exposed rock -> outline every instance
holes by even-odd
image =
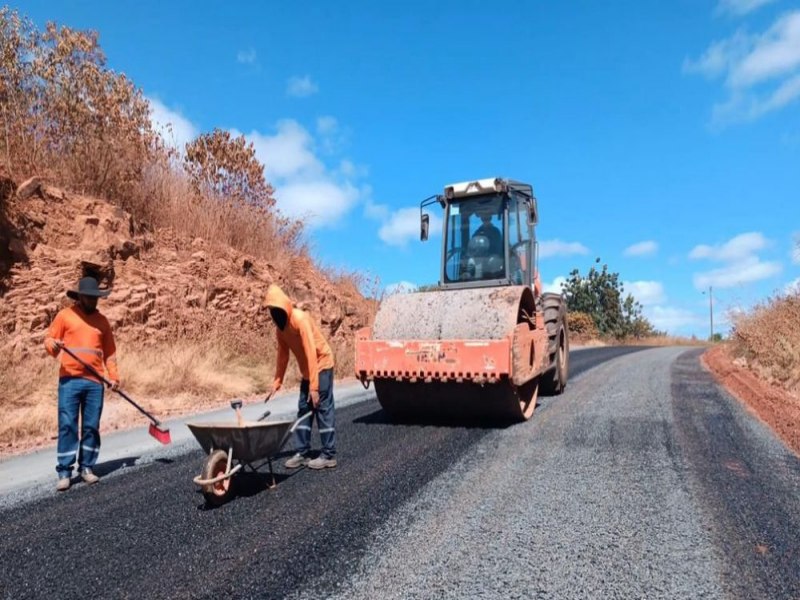
[[[369,322],[370,304],[353,288],[333,285],[305,256],[293,259],[283,272],[267,261],[206,242],[203,238],[186,239],[169,230],[137,231],[129,214],[104,200],[80,196],[29,179],[7,202],[8,225],[0,225],[0,239],[4,234],[11,265],[0,274],[0,348],[12,349],[16,356],[42,352],[41,344],[48,326],[59,309],[70,304],[64,293],[83,275],[92,275],[113,292],[100,302],[100,310],[109,318],[121,348],[127,342],[155,343],[179,336],[211,340],[224,336],[257,340],[259,344],[273,334],[273,324],[260,306],[269,284],[277,281],[298,306],[306,308],[321,324],[322,330],[334,343],[352,340],[353,331]]]
[[[42,182],[40,178],[34,176],[20,184],[16,191],[16,199],[20,200],[24,200],[35,194],[40,193]]]

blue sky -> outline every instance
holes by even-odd
[[[14,6],[42,26],[46,20],[99,32],[111,68],[128,74],[153,102],[155,120],[172,123],[178,143],[217,126],[243,133],[254,143],[285,212],[310,215],[313,253],[325,264],[378,276],[383,285],[435,283],[439,270],[439,238],[418,242],[418,203],[450,183],[500,175],[533,183],[539,203],[540,273],[549,288],[576,267],[585,272],[598,256],[624,279],[656,326],[672,333],[708,336],[708,297],[700,292],[713,285],[717,331],[727,329],[726,315],[800,283],[800,256],[793,252],[793,239],[800,231],[800,2],[783,0],[629,0],[614,2],[479,2],[471,0],[424,2],[413,0],[402,3],[360,2],[173,3],[25,2]]]

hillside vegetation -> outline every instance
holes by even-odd
[[[735,317],[731,340],[731,351],[737,361],[754,371],[763,379],[795,394],[800,402],[800,292],[790,292],[771,298],[748,311]]]
[[[303,222],[281,215],[252,145],[222,129],[204,133],[181,149],[169,148],[151,121],[149,102],[130,79],[108,68],[97,34],[49,24],[42,30],[8,7],[0,9],[0,330],[0,406],[5,416],[0,426],[1,454],[47,440],[56,433],[57,362],[45,356],[41,342],[55,313],[69,302],[63,293],[85,274],[94,275],[114,291],[99,307],[111,320],[117,340],[123,386],[138,400],[165,416],[219,404],[221,398],[263,392],[274,371],[274,332],[260,299],[273,281],[318,318],[336,353],[339,376],[351,373],[353,331],[369,323],[375,304],[361,296],[359,275],[324,270],[309,257]],[[103,428],[124,426],[137,415],[108,395]]]

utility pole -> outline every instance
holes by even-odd
[[[709,303],[710,325],[710,341],[714,342],[713,312],[713,299],[712,286],[709,286]]]
[[[708,341],[713,343],[714,339],[714,290],[708,285]],[[706,295],[705,289],[699,293]]]
[[[713,290],[710,284],[708,289],[709,305],[709,312],[710,330],[709,341],[713,342],[714,338],[713,317]],[[703,290],[702,294],[707,294]]]

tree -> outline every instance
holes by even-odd
[[[610,272],[606,263],[599,270],[593,265],[585,276],[581,275],[578,269],[573,270],[562,288],[570,312],[584,313],[590,317],[600,335],[618,338],[631,337],[639,338],[659,334],[642,314],[642,306],[630,293],[624,296],[624,288],[618,273]],[[600,264],[600,257],[594,263]]]
[[[74,30],[47,22],[44,31],[39,32],[31,22],[5,6],[0,11],[0,100],[2,124],[0,139],[0,157],[10,175],[19,179],[35,174],[56,176],[66,186],[122,201],[140,183],[144,169],[164,153],[163,145],[152,127],[149,105],[141,91],[123,75],[108,69],[96,32]]]
[[[235,204],[245,205],[269,211],[275,206],[273,187],[265,180],[264,167],[256,157],[253,143],[248,144],[243,136],[233,137],[228,131],[217,129],[210,133],[202,134],[187,144],[185,148],[184,166],[196,193],[210,196]]]

